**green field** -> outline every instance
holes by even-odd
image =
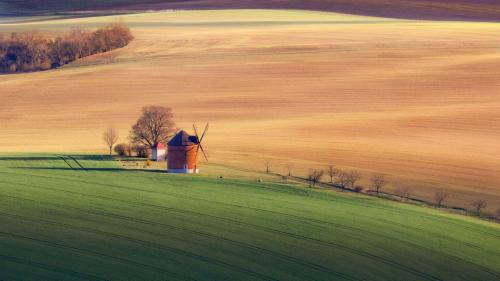
[[[500,225],[431,209],[345,193],[311,189],[299,184],[250,172],[243,172],[212,164],[205,167],[206,174],[198,176],[169,175],[157,171],[124,170],[122,164],[97,156],[58,157],[49,155],[27,156],[0,156],[0,280],[306,280],[500,280]]]

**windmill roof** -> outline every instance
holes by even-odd
[[[169,146],[185,146],[196,145],[199,143],[198,138],[197,136],[193,136],[189,135],[186,131],[182,130],[176,134],[168,143]]]

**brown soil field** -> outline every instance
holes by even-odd
[[[112,126],[119,130],[121,141],[125,141],[130,127],[144,106],[155,104],[173,107],[179,127],[190,129],[192,123],[210,122],[211,127],[205,143],[211,161],[263,170],[265,161],[270,160],[274,171],[285,173],[287,165],[293,163],[295,174],[305,174],[307,170],[333,164],[342,169],[358,169],[365,175],[361,184],[368,186],[371,173],[386,173],[392,182],[389,191],[400,185],[410,186],[412,195],[431,200],[436,189],[445,188],[452,194],[447,203],[468,208],[473,199],[486,198],[490,212],[500,207],[500,32],[500,24],[486,23],[409,21],[362,17],[316,12],[245,10],[167,12],[122,16],[131,27],[137,40],[123,49],[83,59],[60,69],[43,72],[0,76],[0,152],[106,152],[101,137],[105,127]],[[0,24],[0,32],[36,29],[53,33],[63,32],[74,26],[94,28],[117,18],[111,16],[8,24]]]

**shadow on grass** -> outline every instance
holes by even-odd
[[[113,158],[108,155],[45,155],[41,156],[0,156],[0,161],[47,161],[60,160],[60,156],[69,157],[73,157],[77,159],[78,160],[84,160],[103,161],[107,161],[114,160],[114,158]]]
[[[25,156],[0,156],[0,161],[43,161],[60,160],[60,157],[67,157],[74,158],[77,160],[105,161],[111,161],[118,160],[126,162],[146,161],[146,158],[132,157],[123,157],[104,155],[75,155],[71,154],[67,155],[63,154],[57,154],[55,155]]]
[[[160,173],[166,173],[166,171],[165,170],[141,169],[133,169],[111,168],[87,168],[81,169],[83,168],[55,167],[9,167],[15,169],[36,170],[51,170],[58,171],[56,170],[63,171],[83,171],[81,172],[90,171],[112,172],[139,172]]]
[[[12,156],[8,156],[6,157],[0,157],[0,161],[45,161],[58,160],[59,158],[55,156],[38,156],[40,157],[34,156]]]

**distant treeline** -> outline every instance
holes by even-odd
[[[112,23],[102,28],[92,31],[77,29],[72,30],[69,34],[61,37],[51,38],[37,31],[33,31],[21,33],[12,33],[9,35],[4,35],[0,34],[0,72],[5,73],[28,72],[46,70],[59,67],[75,60],[91,55],[108,51],[126,46],[133,38],[129,28],[124,23]]]

